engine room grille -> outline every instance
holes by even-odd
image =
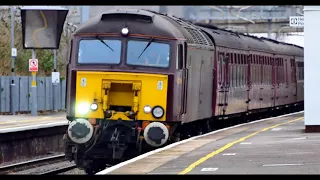
[[[196,28],[192,23],[184,21],[180,19],[176,18],[175,21],[179,23],[183,28],[187,30],[188,33],[184,33],[185,37],[186,35],[187,41],[188,43],[199,44],[204,45],[213,46],[213,43],[209,37],[203,32],[199,29]]]

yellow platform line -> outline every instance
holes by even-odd
[[[300,120],[304,119],[304,117],[302,117],[284,123],[280,123],[263,129],[248,135],[237,140],[229,143],[215,151],[212,152],[201,158],[187,167],[187,168],[177,174],[186,174],[191,171],[196,167],[210,158],[211,158],[216,155],[224,151],[229,148],[235,144],[239,143],[253,136],[259,134],[257,133],[268,131],[266,130],[272,129],[276,127],[294,122]]]
[[[10,121],[0,122],[0,125],[9,124],[15,123],[19,123],[34,122],[48,120],[56,120],[54,119],[59,120],[63,120],[63,119],[67,120],[65,116],[60,116],[62,117],[55,117],[43,118],[43,116],[40,120],[40,118],[38,119],[34,119],[18,120]]]

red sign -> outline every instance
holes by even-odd
[[[29,71],[32,72],[37,72],[38,70],[38,59],[29,59]]]

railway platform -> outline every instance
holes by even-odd
[[[40,114],[37,116],[31,116],[31,114],[11,115],[0,115],[0,133],[12,132],[19,131],[23,131],[33,129],[50,127],[55,126],[67,125],[68,123],[66,116],[64,112],[52,112],[54,113],[46,114]]]
[[[305,133],[304,118],[304,112],[298,113],[260,120],[220,130],[188,139],[142,155],[97,173],[97,175],[110,174],[317,174],[320,170],[320,133]]]

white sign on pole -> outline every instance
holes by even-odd
[[[16,48],[12,48],[11,55],[13,57],[17,57],[17,49]]]
[[[38,70],[38,59],[29,59],[29,71],[32,72],[37,72]]]
[[[52,72],[52,83],[55,84],[59,84],[60,82],[60,73],[58,72]]]
[[[304,16],[290,16],[290,18],[289,23],[290,27],[295,27],[300,28],[304,27]]]

